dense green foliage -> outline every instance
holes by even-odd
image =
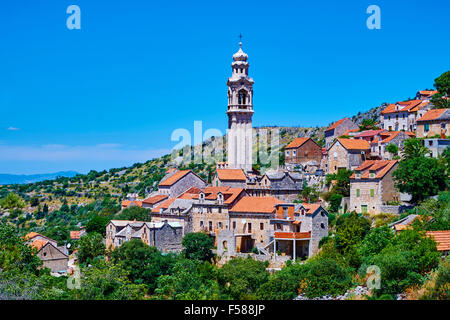
[[[183,237],[182,244],[184,248],[185,248],[183,252],[186,258],[189,259],[204,261],[210,261],[213,257],[212,249],[214,246],[214,240],[208,235],[204,233],[188,233]]]

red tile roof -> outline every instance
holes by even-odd
[[[362,179],[370,179],[370,171],[375,171],[374,179],[381,179],[397,164],[398,160],[365,160],[360,166],[355,169],[355,172],[360,170]],[[350,179],[356,179],[356,173],[353,173],[350,177]]]
[[[159,186],[171,186],[177,182],[185,176],[190,172],[193,172],[190,170],[181,170],[179,171],[178,171],[167,178],[159,183]]]
[[[37,249],[37,251],[41,250],[48,242],[47,240],[38,239],[32,242],[31,247]]]
[[[381,134],[379,133],[386,131],[383,129],[379,130],[369,130],[363,131],[355,136],[355,138],[370,137],[372,137],[376,135]]]
[[[142,207],[142,201],[137,201],[123,200],[121,204],[123,209],[124,208],[125,208],[133,204],[139,207]]]
[[[432,90],[423,90],[418,92],[421,93],[419,94],[426,96],[431,96],[439,92],[436,90],[430,91]]]
[[[236,181],[246,181],[246,177],[244,171],[241,169],[217,169],[216,172],[219,179],[219,180],[224,181],[231,181],[229,180]]]
[[[169,197],[166,195],[156,195],[151,197],[150,197],[142,201],[144,203],[152,205],[157,203]]]
[[[304,144],[304,143],[310,139],[309,137],[300,137],[295,139],[284,148],[286,149],[297,148]]]
[[[437,243],[437,250],[440,251],[446,251],[450,250],[450,230],[445,230],[447,231],[428,231],[426,234],[434,239]]]
[[[422,103],[422,100],[410,100],[408,101],[399,102],[396,104],[389,104],[386,108],[381,111],[381,114],[393,113],[398,112],[403,112],[407,111],[408,112],[412,112],[412,108],[413,109]],[[397,104],[399,105],[397,110]]]
[[[80,231],[70,231],[70,238],[73,240],[79,240],[80,238]]]
[[[421,117],[416,121],[428,121],[435,120],[444,114],[448,109],[432,109],[428,111]]]
[[[25,237],[26,240],[29,240],[37,236],[40,236],[40,234],[35,232],[31,232],[25,235]]]
[[[336,128],[337,127],[348,118],[344,118],[342,119],[341,119],[337,121],[325,130],[326,131],[328,131]]]
[[[338,138],[337,141],[338,141],[342,144],[345,149],[350,150],[369,150],[370,148],[370,143],[369,145],[368,141],[359,139],[350,139]]]
[[[274,197],[257,197],[243,196],[228,212],[233,212],[256,213],[262,213],[269,214],[275,212],[275,205],[286,203]]]
[[[166,209],[177,199],[175,198],[170,198],[164,201],[156,207],[152,209],[152,212],[155,213],[159,213],[160,209]]]

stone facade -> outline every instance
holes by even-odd
[[[447,120],[443,120],[421,121],[417,122],[417,129],[416,136],[419,138],[427,138],[437,136],[441,136],[445,138],[446,136],[450,136],[450,122],[447,118]],[[450,116],[450,110],[449,113]]]
[[[377,214],[382,212],[382,206],[388,202],[399,201],[400,193],[395,189],[392,174],[399,164],[394,160],[388,161],[384,161],[386,164],[378,169],[370,170],[371,167],[376,168],[383,160],[379,161],[373,161],[373,165],[366,168],[360,171],[357,169],[350,179],[350,205],[348,209],[351,211],[355,211],[358,213],[368,213]]]
[[[332,144],[334,140],[343,135],[346,131],[351,130],[359,129],[358,125],[357,125],[352,121],[348,118],[345,118],[338,121],[329,127],[324,133],[325,137],[326,148],[328,149]]]
[[[328,151],[328,163],[327,167],[328,169],[328,173],[337,173],[339,169],[343,169],[352,170],[359,166],[365,159],[370,150],[370,147],[366,150],[348,150],[337,140],[331,147]]]
[[[426,139],[422,140],[423,145],[429,149],[430,151],[430,156],[434,158],[437,158],[446,148],[450,147],[450,139],[439,139],[435,138],[437,139]]]
[[[138,239],[150,246],[155,246],[160,252],[179,252],[182,248],[181,242],[183,235],[183,230],[180,224],[173,222],[169,222],[166,220],[163,222],[145,222],[137,221],[113,220],[106,226],[106,245],[107,249],[113,249],[132,239]]]
[[[159,193],[169,196],[169,198],[175,198],[177,197],[192,187],[203,188],[208,184],[193,172],[189,170],[189,172],[169,185],[162,184],[165,180],[164,178],[160,183],[159,188]],[[166,178],[170,180],[170,177]],[[176,174],[178,173],[173,173]]]
[[[315,141],[310,138],[308,138],[298,146],[295,144],[289,144],[293,146],[291,147],[287,146],[285,149],[285,164],[295,164],[302,165],[308,162],[313,161],[317,162],[319,165],[322,157],[322,149]],[[302,139],[301,137],[297,139]]]
[[[66,272],[68,265],[68,255],[64,253],[50,242],[46,242],[48,243],[42,247],[38,252],[37,255],[43,262],[43,266],[50,268],[52,272],[56,273],[59,272]]]

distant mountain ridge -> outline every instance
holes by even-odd
[[[27,175],[4,174],[0,174],[0,185],[19,184],[24,184],[56,179],[58,177],[67,177],[71,178],[78,174],[78,172],[72,171],[59,171],[61,172],[39,174]]]

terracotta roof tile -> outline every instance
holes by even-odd
[[[168,198],[168,196],[166,195],[154,195],[156,196],[149,197],[142,201],[144,203],[152,205],[157,203],[163,200]]]
[[[362,179],[370,179],[370,171],[375,171],[374,179],[380,179],[384,177],[392,168],[392,167],[396,165],[398,161],[396,160],[365,160],[360,166],[355,169],[355,172],[360,170]],[[356,173],[353,173],[350,177],[350,179],[356,179]]]
[[[348,150],[368,150],[370,149],[370,145],[368,141],[359,139],[348,139],[338,138],[337,141],[338,141]]]
[[[310,231],[308,232],[274,232],[274,237],[277,239],[307,239],[311,238],[311,233]]]
[[[370,137],[377,136],[375,135],[381,134],[379,133],[386,131],[383,129],[379,130],[369,130],[363,131],[355,136],[355,138]]]
[[[121,204],[123,209],[124,208],[125,208],[133,204],[139,207],[142,207],[142,201],[137,201],[123,200]]]
[[[269,214],[275,212],[275,205],[286,203],[274,197],[256,197],[244,196],[228,211],[231,212],[257,213],[262,213]]]
[[[399,102],[396,104],[389,104],[386,108],[381,111],[381,114],[393,113],[398,112],[405,112],[405,111],[409,112],[413,111],[411,110],[416,107],[422,103],[422,100],[410,100],[408,101]],[[398,110],[397,108],[397,104],[399,105]]]
[[[436,120],[445,114],[449,109],[432,109],[428,111],[421,117],[416,121],[427,121]]]
[[[80,239],[80,231],[70,231],[70,237],[72,240],[76,240]]]
[[[193,172],[190,170],[182,170],[178,171],[159,183],[159,186],[171,186],[177,182],[185,176],[190,172]]]
[[[307,137],[300,137],[295,139],[285,147],[285,149],[296,148],[300,147],[302,145],[311,138]]]
[[[431,237],[436,241],[437,245],[437,250],[440,251],[446,251],[450,250],[450,230],[446,230],[444,231],[428,231],[426,234]]]
[[[35,232],[31,232],[25,235],[25,237],[26,240],[29,240],[35,237],[40,235],[40,234]]]
[[[328,131],[336,128],[337,127],[348,118],[344,118],[342,119],[341,119],[337,121],[325,130],[326,131]]]
[[[152,209],[152,212],[159,213],[160,209],[168,209],[169,207],[177,198],[169,198],[161,203],[161,204],[156,207]]]
[[[32,242],[31,247],[37,249],[37,251],[41,250],[48,242],[47,240],[38,239]]]
[[[244,171],[241,169],[217,169],[216,171],[218,178],[222,181],[227,181],[231,180],[240,181],[246,181],[246,177]]]

